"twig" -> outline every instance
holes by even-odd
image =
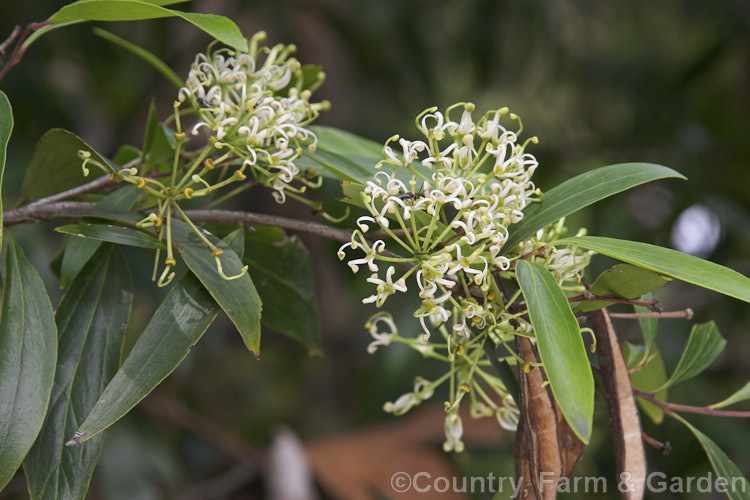
[[[598,301],[602,301],[647,307],[655,312],[661,312],[660,308],[656,306],[657,302],[656,300],[642,301],[618,298],[618,297],[603,296],[595,295],[588,290],[578,295],[568,297],[568,302]]]
[[[234,224],[242,222],[248,225],[264,225],[277,227],[294,231],[309,233],[343,242],[351,241],[352,231],[336,228],[307,220],[296,219],[266,214],[226,210],[188,210],[184,212],[195,222],[207,222],[230,223]]]
[[[610,317],[615,318],[635,319],[646,318],[679,318],[692,319],[694,314],[693,310],[690,308],[684,309],[686,310],[675,311],[639,313],[610,313]]]
[[[25,51],[24,43],[32,31],[39,29],[51,23],[51,21],[43,21],[45,22],[32,23],[27,26],[18,40],[10,57],[6,64],[0,70],[0,81],[3,79],[11,67],[18,63],[24,55]]]
[[[670,441],[661,442],[650,436],[642,431],[642,438],[645,442],[658,450],[661,454],[666,456],[670,454],[672,450],[672,447]]]
[[[20,34],[21,30],[20,26],[16,25],[7,39],[0,44],[0,62],[2,62],[2,57],[3,59],[7,49],[12,45],[14,41],[18,36]]]
[[[20,223],[35,221],[47,221],[62,215],[69,215],[90,210],[95,206],[96,203],[84,202],[63,201],[36,206],[24,206],[6,211],[3,215],[3,225],[6,227]]]
[[[24,206],[24,208],[29,209],[54,203],[85,194],[110,185],[116,182],[107,175],[105,175],[90,182],[44,198],[35,201]]]
[[[635,393],[665,411],[665,413],[672,414],[675,412],[684,412],[716,416],[743,418],[750,418],[750,411],[744,411],[722,410],[705,407],[686,405],[662,401],[658,399],[652,394],[643,390],[634,389]]]

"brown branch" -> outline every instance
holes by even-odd
[[[49,20],[42,22],[29,24],[25,29],[17,42],[11,55],[5,66],[0,69],[0,81],[2,80],[10,69],[20,61],[24,54],[26,49],[24,43],[32,31],[39,29],[51,23]],[[4,41],[3,45],[5,45]]]
[[[63,201],[36,206],[24,206],[6,211],[3,215],[3,225],[6,227],[25,222],[44,221],[48,221],[60,216],[69,216],[85,212],[94,208],[96,203],[84,202]]]
[[[0,44],[0,61],[1,63],[7,50],[13,43],[18,36],[20,34],[21,30],[20,26],[16,25],[7,39]]]
[[[679,318],[692,319],[694,314],[693,310],[690,308],[684,309],[686,310],[675,311],[639,313],[609,313],[610,317],[615,318],[635,319],[646,318]]]
[[[652,394],[643,390],[633,389],[636,394],[657,406],[670,415],[674,415],[674,412],[683,412],[717,416],[740,418],[750,418],[750,411],[739,411],[714,409],[709,407],[701,407],[674,403],[662,401],[658,399]]]
[[[308,233],[343,242],[351,242],[352,232],[348,230],[336,228],[307,220],[289,218],[274,215],[228,210],[187,210],[186,213],[192,221],[204,223],[208,222],[229,223],[236,224],[241,222],[249,226],[254,225],[266,225],[294,231]]]
[[[29,209],[62,201],[94,191],[98,189],[110,186],[115,182],[110,176],[105,175],[90,182],[44,198],[42,198],[26,205],[23,207]]]
[[[661,312],[661,309],[656,306],[657,302],[656,300],[643,301],[626,299],[616,297],[595,295],[588,290],[578,295],[568,297],[568,302],[601,301],[626,304],[647,307],[655,312]]]
[[[642,438],[646,443],[655,448],[663,455],[669,455],[672,450],[671,444],[669,441],[663,442],[659,441],[642,431]]]

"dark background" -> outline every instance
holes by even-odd
[[[544,190],[576,174],[607,164],[636,161],[665,164],[685,174],[689,181],[665,180],[615,197],[569,219],[569,227],[587,226],[590,234],[625,238],[688,250],[750,275],[750,4],[744,0],[709,2],[667,0],[618,2],[364,0],[264,1],[193,1],[189,10],[224,14],[236,21],[247,37],[263,28],[272,42],[296,43],[301,62],[321,64],[329,79],[316,95],[334,104],[318,121],[382,142],[395,133],[414,136],[413,117],[428,106],[474,101],[479,111],[507,106],[523,118],[524,136],[537,135],[541,143],[529,150],[541,160],[534,181]],[[382,403],[410,389],[412,376],[435,371],[410,352],[396,347],[367,356],[368,337],[362,325],[374,308],[357,304],[366,293],[362,276],[352,277],[335,256],[335,244],[303,236],[315,261],[324,357],[309,358],[304,349],[272,331],[264,333],[262,361],[256,361],[244,349],[227,321],[216,323],[183,365],[157,392],[207,418],[261,451],[267,448],[279,423],[288,426],[303,440],[323,440],[395,420],[381,411]],[[153,97],[164,119],[176,94],[173,88],[141,60],[91,34],[91,23],[62,29],[40,38],[0,85],[12,102],[16,119],[3,189],[6,206],[12,206],[36,141],[49,128],[60,127],[73,131],[106,155],[122,144],[140,145],[148,104]],[[94,483],[95,498],[170,498],[231,468],[232,460],[208,441],[140,408],[114,428]],[[724,398],[750,379],[750,305],[690,286],[672,282],[657,293],[665,309],[694,308],[698,322],[714,318],[730,346],[706,374],[672,390],[673,401],[702,405]],[[100,25],[153,51],[184,77],[195,53],[204,49],[209,38],[189,24],[171,19]],[[696,441],[676,422],[656,427],[646,422],[645,430],[658,439],[671,442],[675,452],[667,458],[649,450],[649,466],[670,476],[704,475],[710,468]],[[750,471],[750,426],[747,421],[703,418],[692,417],[738,464],[747,476]],[[512,474],[510,435],[489,445],[470,445],[464,455],[449,457],[462,473]],[[12,229],[43,272],[54,303],[61,293],[47,265],[60,242],[45,224]],[[598,401],[596,431],[577,474],[612,476],[614,467],[605,410]],[[3,2],[0,38],[6,37],[14,25],[43,20],[66,2]],[[155,291],[142,268],[151,266],[147,253],[131,252],[132,269],[139,284],[133,336],[149,317]],[[690,329],[686,320],[661,323],[658,341],[669,368],[674,367]],[[290,202],[279,208],[264,191],[252,191],[234,207],[309,218],[309,209]],[[250,476],[226,497],[257,498],[264,496],[263,475]],[[672,236],[678,215],[697,203],[699,216],[687,216],[677,236]],[[589,279],[612,263],[596,258]],[[621,335],[637,340],[631,325],[621,324]],[[404,332],[417,328],[403,308]]]

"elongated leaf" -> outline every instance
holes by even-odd
[[[53,383],[57,351],[57,335],[53,311],[43,283],[37,272],[13,238],[9,236],[7,245],[6,270],[0,317],[0,490],[10,481],[34,442],[43,423]]]
[[[722,401],[709,406],[712,408],[719,409],[750,399],[750,382],[749,382],[739,390],[727,398]]]
[[[178,89],[184,86],[184,82],[167,64],[150,52],[141,47],[126,40],[108,31],[98,28],[94,28],[93,32],[97,35],[109,41],[114,43],[138,56],[160,73],[167,80]]]
[[[210,14],[189,13],[170,9],[149,2],[137,0],[81,0],[63,7],[48,19],[54,24],[83,22],[88,21],[129,21],[170,17],[180,17],[206,32],[215,38],[239,50],[247,50],[247,43],[236,24],[226,17]]]
[[[351,156],[346,156],[333,152],[319,149],[312,153],[306,151],[295,163],[301,170],[312,169],[327,177],[364,185],[368,180],[372,180],[373,175],[376,171],[373,164],[368,167],[367,161],[367,157]]]
[[[73,282],[59,305],[56,316],[59,333],[58,365],[49,408],[42,431],[23,464],[30,493],[33,499],[84,499],[103,444],[103,435],[83,447],[65,447],[64,443],[78,427],[82,419],[92,408],[107,384],[119,367],[120,353],[132,302],[132,284],[126,261],[110,245],[101,249]]]
[[[61,287],[67,286],[95,253],[102,243],[98,240],[85,238],[71,238],[67,241],[61,263],[60,274]],[[107,196],[97,203],[94,210],[131,210],[142,193],[134,186],[126,186],[109,193]]]
[[[7,148],[14,124],[12,108],[8,99],[5,93],[0,90],[0,248],[2,248],[3,226],[3,207],[1,195],[1,191],[5,166],[7,154]]]
[[[108,160],[101,156],[90,146],[71,132],[61,129],[52,129],[43,135],[36,145],[32,159],[21,188],[21,200],[25,202],[45,197],[89,182],[103,175],[103,170],[95,167],[90,168],[90,176],[84,176],[82,169],[82,161],[78,155],[78,150],[90,151],[93,159],[103,164],[109,164]]]
[[[249,274],[245,273],[238,279],[227,280],[218,275],[216,262],[211,252],[186,223],[176,220],[172,220],[172,238],[187,266],[194,273],[234,324],[238,330],[247,348],[257,356],[260,348],[260,335],[261,301]],[[239,274],[243,267],[243,263],[234,251],[224,243],[209,235],[215,245],[224,251],[220,258],[224,273],[231,277]]]
[[[592,250],[598,253],[674,278],[722,293],[745,301],[750,303],[750,279],[731,269],[678,251],[644,243],[601,237],[585,236],[561,239],[557,241],[554,245],[570,245]]]
[[[180,364],[216,317],[219,308],[195,276],[187,274],[178,285],[174,286],[157,310],[121,367],[107,386],[86,418],[72,438],[69,445],[89,440],[121,418],[146,396]]]
[[[584,443],[588,443],[592,429],[594,394],[594,381],[585,348],[577,321],[562,290],[558,286],[553,276],[541,265],[523,260],[519,260],[516,269],[516,275],[528,308],[530,318],[536,336],[538,349],[554,396],[566,420],[576,434]]]
[[[312,263],[307,250],[298,239],[288,237],[280,230],[275,228],[256,226],[255,231],[245,234],[245,253],[243,261],[248,264],[250,273],[263,305],[262,323],[267,326],[291,337],[315,352],[320,352],[321,346],[319,334],[317,305],[315,293]]]
[[[655,272],[628,264],[618,264],[600,274],[591,285],[590,292],[598,296],[611,296],[626,299],[636,299],[664,284],[668,281]],[[606,307],[612,303],[601,299],[600,301],[583,302],[574,308],[575,312],[586,312]]]
[[[676,367],[669,379],[664,385],[665,388],[696,376],[710,366],[718,357],[724,349],[726,345],[726,340],[722,338],[715,323],[711,322],[693,326],[688,342]]]
[[[344,156],[352,156],[366,158],[370,169],[383,158],[382,153],[383,145],[371,140],[358,136],[347,131],[332,127],[322,126],[312,126],[311,129],[316,135],[318,139],[318,144],[317,149],[332,152]]]
[[[713,484],[719,484],[718,478],[723,478],[723,484],[727,497],[733,500],[750,500],[750,485],[736,465],[716,443],[684,419],[678,416],[677,418],[691,431],[698,440],[703,448],[712,466],[718,477],[716,482]],[[720,491],[717,487],[716,491]]]
[[[596,202],[639,185],[663,178],[675,178],[686,179],[681,174],[669,168],[659,165],[647,163],[624,163],[600,168],[574,177],[545,192],[541,202],[532,204],[525,209],[523,219],[518,223],[510,226],[508,239],[503,248],[511,248],[545,226]]]
[[[56,227],[55,231],[65,234],[73,235],[75,237],[87,238],[129,246],[153,249],[162,248],[166,248],[166,245],[158,240],[152,235],[142,231],[126,227],[105,224],[101,224],[82,222],[75,224]]]

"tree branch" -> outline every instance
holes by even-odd
[[[652,394],[643,390],[634,389],[634,393],[659,407],[667,413],[680,412],[684,412],[716,416],[743,418],[750,418],[750,411],[743,411],[721,410],[712,408],[678,404],[659,400]]]

